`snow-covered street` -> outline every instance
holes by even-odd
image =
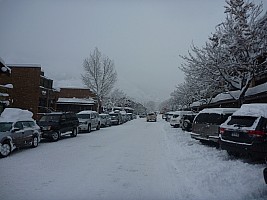
[[[139,118],[119,126],[113,126],[88,133],[80,134],[75,138],[66,138],[55,143],[43,141],[36,149],[27,148],[13,152],[9,157],[0,160],[1,175],[0,182],[0,199],[5,200],[74,200],[95,200],[99,199],[112,200],[127,199],[132,200],[143,199],[147,200],[192,199],[267,199],[267,187],[264,182],[262,171],[267,166],[263,164],[250,164],[240,160],[229,158],[226,152],[212,147],[205,146],[190,138],[190,134],[179,129],[171,128],[170,124],[158,117],[158,122],[146,122],[144,118]]]

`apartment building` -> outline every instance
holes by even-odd
[[[1,77],[0,81],[0,85],[7,83],[11,83],[14,89],[10,90],[11,107],[16,107],[29,110],[34,113],[34,118],[37,118],[37,113],[44,112],[48,110],[56,110],[56,102],[58,98],[59,91],[53,89],[53,80],[49,79],[50,78],[45,77],[40,65],[34,65],[30,64],[22,65],[15,65],[6,65],[11,69],[12,73],[11,72],[10,76]]]

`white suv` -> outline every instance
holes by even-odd
[[[77,112],[77,116],[79,121],[79,131],[82,131],[91,132],[92,128],[93,129],[99,130],[101,126],[101,121],[99,115],[96,111],[88,110],[84,110],[86,111],[82,111],[78,113]]]
[[[171,116],[170,121],[170,125],[174,127],[174,128],[178,128],[181,127],[181,119],[183,115],[187,114],[191,114],[194,112],[190,111],[175,111],[173,115]]]

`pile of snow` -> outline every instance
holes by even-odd
[[[23,120],[32,120],[33,113],[27,110],[23,110],[18,108],[5,108],[5,109],[1,114],[0,118],[0,122],[13,122]]]
[[[236,111],[233,115],[238,116],[249,116],[262,117],[260,116],[267,118],[267,104],[255,103],[251,104],[243,104],[240,109]]]

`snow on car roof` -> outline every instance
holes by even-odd
[[[31,120],[32,122],[33,118],[32,120],[33,113],[27,110],[23,110],[18,108],[5,108],[5,109],[1,114],[0,118],[0,122],[14,122],[18,121]]]
[[[238,116],[249,116],[262,117],[260,116],[267,118],[267,104],[255,103],[251,104],[243,104],[240,109],[236,111],[233,115]]]
[[[204,109],[198,113],[215,113],[219,114],[228,113],[233,113],[239,109],[237,108],[208,108]]]

